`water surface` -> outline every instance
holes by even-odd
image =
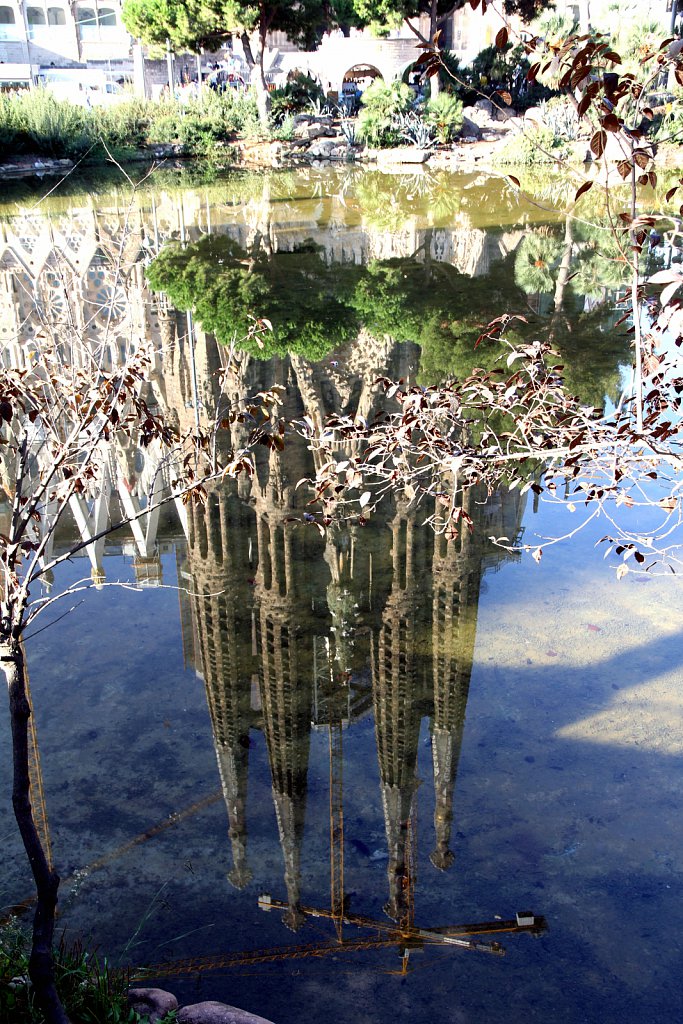
[[[628,576],[619,583],[595,546],[597,526],[570,544],[548,548],[540,565],[491,544],[491,534],[529,541],[567,530],[557,511],[514,494],[471,495],[475,532],[447,542],[422,525],[426,513],[397,494],[363,527],[347,524],[320,533],[305,517],[307,494],[295,484],[313,471],[311,454],[291,438],[283,454],[259,449],[256,476],[214,486],[206,508],[170,509],[152,536],[117,535],[101,550],[58,567],[54,589],[91,576],[99,583],[137,579],[141,593],[109,586],[89,591],[70,615],[26,642],[51,834],[63,882],[60,923],[86,936],[113,960],[133,965],[283,947],[282,959],[159,979],[186,1001],[222,998],[279,1022],[396,1020],[623,1022],[674,1019],[683,1007],[679,984],[681,913],[674,895],[681,870],[680,775],[683,734],[679,689],[681,599],[676,581]],[[604,249],[585,228],[520,202],[501,181],[480,178],[313,172],[231,177],[183,189],[169,176],[153,180],[131,200],[124,188],[64,196],[36,210],[7,206],[3,233],[3,359],[20,366],[41,330],[74,307],[91,346],[108,346],[112,366],[142,333],[160,341],[154,399],[180,425],[211,415],[222,400],[216,372],[227,358],[213,331],[229,340],[249,302],[267,302],[274,328],[266,349],[247,344],[233,389],[246,394],[275,382],[286,387],[285,414],[375,410],[377,373],[427,381],[494,360],[496,352],[473,348],[483,322],[513,306],[552,334],[576,390],[594,405],[618,395],[629,341],[612,329],[619,282],[599,265]],[[377,925],[411,914],[423,929],[504,918],[528,909],[548,919],[545,934],[500,936],[506,957],[443,946],[412,950],[404,978],[398,947],[377,946]],[[346,939],[368,939],[364,950],[332,950],[334,926],[308,909],[330,910],[330,827],[343,805],[344,894],[363,927],[344,926]],[[8,765],[3,766],[0,811],[4,856],[2,903],[18,902],[31,892],[12,825]],[[152,468],[145,452],[114,451],[121,474],[111,502],[142,496]],[[159,255],[169,293],[198,311],[194,321],[146,284],[145,269]],[[258,909],[263,892],[288,905],[285,913]],[[318,947],[319,957],[292,958],[302,945]],[[574,270],[561,276],[567,251]],[[0,718],[5,750],[9,723]]]

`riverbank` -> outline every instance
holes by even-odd
[[[57,177],[68,174],[79,164],[95,167],[118,162],[163,163],[174,161],[179,167],[190,162],[218,169],[236,168],[261,169],[348,163],[375,165],[383,169],[414,171],[419,166],[453,171],[490,170],[495,171],[555,163],[558,159],[569,165],[582,166],[593,159],[588,137],[568,141],[559,136],[550,136],[542,122],[542,112],[535,107],[522,114],[498,109],[485,100],[465,109],[462,131],[456,141],[424,150],[406,145],[390,149],[371,149],[355,142],[353,123],[330,115],[300,114],[293,118],[288,138],[277,132],[267,139],[252,131],[245,135],[203,127],[193,134],[185,129],[186,140],[149,142],[112,151],[103,139],[92,144],[91,150],[77,158],[25,153],[0,162],[0,180]],[[662,169],[676,170],[683,166],[682,145],[669,143],[659,146],[657,162]]]

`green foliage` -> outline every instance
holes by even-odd
[[[672,92],[673,100],[667,103],[662,110],[656,113],[653,137],[656,142],[671,141],[681,143],[683,139],[683,89],[677,85]]]
[[[475,85],[485,78],[488,83],[507,83],[514,71],[516,64],[516,60],[513,56],[513,46],[508,42],[502,50],[494,45],[485,48],[476,55],[471,64],[471,76]]]
[[[241,33],[258,31],[261,47],[265,44],[267,31],[283,31],[290,40],[306,49],[314,48],[333,19],[330,8],[324,0],[300,0],[295,5],[288,0],[124,0],[122,12],[124,24],[133,36],[157,48],[164,47],[168,38],[175,50],[197,52],[202,48],[214,53],[225,40],[229,32]]]
[[[93,158],[103,155],[101,142],[111,151],[118,152],[125,148],[139,148],[149,144],[177,142],[183,144],[188,152],[207,155],[219,144],[229,141],[237,132],[247,135],[253,134],[259,124],[255,95],[231,90],[221,95],[208,90],[202,102],[198,100],[185,106],[169,102],[152,102],[134,99],[109,107],[85,108],[57,100],[46,90],[36,90],[16,98],[0,95],[0,159],[19,153],[29,153],[37,156],[78,158],[91,149]]]
[[[401,138],[400,130],[395,123],[396,116],[408,112],[414,99],[414,94],[408,85],[398,81],[387,83],[378,77],[365,91],[361,98],[362,109],[358,118],[358,136],[371,147],[376,148],[390,147],[399,143]]]
[[[177,51],[199,52],[202,47],[210,51],[216,51],[223,41],[230,26],[231,3],[220,0],[208,3],[203,0],[123,0],[122,19],[130,34],[158,50],[165,48],[167,39]]]
[[[459,87],[460,95],[466,105],[473,103],[480,98],[482,86],[489,93],[496,86],[510,93],[513,105],[520,107],[529,106],[550,95],[549,89],[536,83],[530,84],[525,80],[530,64],[523,46],[508,43],[502,51],[495,46],[487,47],[476,56],[470,66],[457,72],[458,78],[470,87],[469,91],[463,86]]]
[[[419,15],[434,16],[436,22],[433,28],[439,28],[447,16],[455,10],[465,6],[468,0],[428,0],[350,0],[355,17],[353,21],[347,16],[349,23],[364,26],[374,24],[395,27],[407,18],[414,18]],[[548,6],[549,0],[504,0],[503,7],[507,14],[518,13],[524,21],[529,21],[537,14],[538,10]],[[346,0],[345,8],[350,1]]]
[[[573,104],[565,97],[556,96],[539,104],[543,125],[552,132],[557,145],[565,141],[575,141],[579,136],[582,128],[580,119]]]
[[[532,232],[524,238],[517,249],[514,273],[516,283],[526,294],[543,293],[552,293],[555,287],[556,275],[562,253],[562,244],[558,236]]]
[[[533,21],[532,30],[534,35],[541,36],[549,43],[560,43],[578,30],[578,22],[572,13],[566,12],[559,12],[553,8],[543,12]]]
[[[98,107],[84,111],[88,133],[92,138],[102,137],[110,147],[116,148],[126,146],[140,147],[148,141],[150,126],[155,118],[163,116],[170,105],[154,105],[141,99],[134,98],[114,106]]]
[[[359,280],[350,301],[368,332],[374,336],[388,335],[399,341],[418,341],[427,305],[434,303],[436,296],[431,292],[428,268],[413,261],[401,259],[370,262]]]
[[[274,140],[285,142],[291,141],[294,136],[294,118],[290,115],[285,116],[280,124],[272,129],[271,136]]]
[[[0,145],[4,140],[4,147],[0,151],[0,157],[5,159],[16,153],[30,153],[55,158],[77,158],[83,155],[92,144],[96,136],[89,128],[86,110],[64,101],[58,101],[48,90],[36,89],[13,98],[0,94]]]
[[[289,77],[284,87],[271,92],[271,116],[275,122],[280,123],[287,116],[307,109],[313,103],[318,103],[324,100],[324,94],[320,85],[310,76],[300,72],[292,72]]]
[[[201,102],[197,100],[178,111],[177,138],[190,153],[208,153],[218,143],[225,142],[232,138],[235,132],[244,128],[250,119],[255,122],[257,118],[256,104],[253,100],[251,109],[239,104],[230,91],[222,95],[211,91]]]
[[[596,408],[602,408],[606,397],[613,402],[618,401],[622,385],[620,367],[629,364],[631,357],[630,339],[627,331],[614,329],[615,311],[607,304],[602,304],[590,312],[568,317],[553,317],[550,323],[553,345],[559,355],[559,361],[564,367],[563,374],[568,392],[578,397],[582,404]]]
[[[354,336],[358,325],[352,311],[339,295],[344,277],[339,268],[328,268],[314,245],[303,245],[293,252],[267,253],[261,250],[248,254],[229,238],[211,236],[185,248],[170,246],[164,249],[148,268],[148,278],[153,289],[165,291],[174,305],[181,309],[193,308],[204,329],[213,333],[224,344],[235,343],[258,358],[266,359],[275,354],[298,353],[316,361]],[[267,321],[272,327],[256,339],[253,335],[254,323]]]
[[[560,138],[554,134],[553,130],[544,125],[537,125],[524,130],[521,134],[516,133],[508,140],[500,151],[494,155],[495,162],[505,165],[513,165],[526,166],[546,164],[553,164],[556,160],[565,158],[569,152],[567,144]]]
[[[112,970],[106,959],[101,960],[85,951],[80,943],[67,944],[63,939],[54,951],[56,987],[67,1014],[75,1024],[143,1024],[143,1019],[129,1007],[127,999],[128,979],[126,972]],[[30,943],[28,936],[14,921],[0,928],[0,1020],[18,1024],[43,1024],[44,1017],[35,1004],[33,991],[28,978]]]
[[[425,116],[426,122],[434,128],[439,142],[443,144],[450,142],[456,137],[462,127],[463,119],[463,104],[454,94],[446,92],[442,92],[428,101]]]

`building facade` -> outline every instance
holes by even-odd
[[[132,73],[132,39],[122,22],[120,0],[78,0],[74,3],[58,0],[2,0],[0,7],[0,88],[29,85],[54,78],[51,69],[96,68]],[[366,31],[353,30],[347,38],[338,30],[325,35],[319,48],[311,52],[301,52],[280,32],[270,34],[265,64],[276,78],[295,68],[307,71],[326,85],[340,91],[345,77],[361,67],[388,80],[402,78],[419,55],[417,36],[405,23],[386,38],[378,39]],[[490,7],[484,16],[467,5],[451,16],[444,28],[443,43],[465,65],[483,48],[492,44],[499,29],[509,21]],[[429,20],[423,16],[415,26],[424,36],[429,36]],[[513,19],[512,30],[519,29],[518,19]],[[235,52],[239,53],[240,45],[236,39]]]
[[[121,5],[119,0],[78,0],[74,4],[59,0],[5,0],[0,7],[0,67],[3,82],[35,80],[41,69],[72,67],[78,65],[106,66],[110,62],[129,61],[131,51],[131,38],[121,21]]]

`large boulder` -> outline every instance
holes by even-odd
[[[316,123],[330,127],[332,123],[331,117],[327,115],[318,115],[311,113],[300,113],[293,116],[293,124],[295,128],[301,125],[307,125]]]
[[[156,1024],[169,1012],[177,1010],[178,1002],[175,996],[170,992],[156,988],[134,988],[128,990],[128,999],[130,1007],[142,1017],[147,1017],[151,1024]]]
[[[471,138],[475,140],[481,139],[482,135],[482,128],[473,120],[467,116],[463,116],[463,121],[460,133],[461,137],[466,138]]]
[[[183,1007],[178,1013],[177,1018],[178,1024],[272,1024],[272,1022],[244,1010],[222,1003],[211,1001],[207,1001]]]
[[[321,123],[302,123],[295,126],[293,130],[294,138],[308,141],[312,141],[318,138],[334,135],[334,130],[328,125]]]
[[[489,118],[493,117],[494,111],[494,106],[491,100],[485,98],[481,98],[476,101],[474,105],[475,110],[480,111],[483,115],[487,115]]]
[[[494,123],[493,110],[492,104],[487,100],[479,100],[475,106],[468,106],[463,109],[463,115],[466,120],[480,127],[488,127]]]
[[[410,147],[406,146],[379,150],[377,152],[377,161],[379,165],[416,164],[423,164],[428,160],[431,154],[431,150],[426,150],[416,147]]]

